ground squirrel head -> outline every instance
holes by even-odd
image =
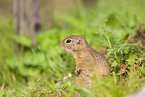
[[[87,43],[85,38],[81,36],[77,35],[72,35],[74,36],[70,36],[66,38],[59,44],[61,48],[65,51],[70,53],[77,52],[84,48],[86,45],[87,47]]]

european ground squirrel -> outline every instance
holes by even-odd
[[[76,62],[76,68],[75,72],[78,76],[76,77],[76,81],[77,85],[78,83],[86,87],[91,87],[91,81],[89,77],[89,75],[93,70],[95,71],[101,75],[109,75],[110,73],[110,67],[108,63],[106,58],[101,54],[92,49],[88,44],[85,38],[81,36],[77,35],[72,35],[74,36],[70,36],[65,39],[59,44],[60,46],[63,50],[72,54]]]

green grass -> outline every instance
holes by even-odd
[[[137,43],[129,43],[136,33],[138,29],[145,21],[143,8],[144,8],[143,2],[145,3],[143,0],[127,0],[129,1],[121,0],[117,1],[111,0],[107,1],[105,0],[101,0],[94,6],[88,8],[82,5],[81,0],[77,1],[76,9],[74,14],[65,14],[57,13],[54,18],[55,20],[55,28],[51,29],[48,31],[43,31],[36,36],[38,44],[34,47],[30,38],[24,35],[20,36],[14,35],[14,27],[12,18],[5,17],[0,17],[0,42],[1,40],[0,48],[0,66],[1,64],[0,73],[0,96],[8,97],[11,96],[23,96],[27,97],[32,96],[62,96],[73,97],[77,91],[78,92],[85,97],[91,96],[94,97],[121,97],[135,92],[145,85],[144,78],[145,80],[145,52],[143,47],[140,41]],[[59,47],[59,43],[65,38],[70,35],[80,35],[84,36],[87,40],[90,46],[96,50],[104,54],[108,59],[111,69],[112,74],[108,77],[103,80],[99,79],[94,75],[91,89],[79,86],[75,87],[75,61],[71,55],[71,54],[65,52]],[[20,54],[17,54],[15,50],[14,41],[20,45]]]

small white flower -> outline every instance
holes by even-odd
[[[68,73],[68,77],[72,77],[72,74],[70,73]]]
[[[64,76],[63,78],[64,80],[69,78],[67,77],[69,76]]]

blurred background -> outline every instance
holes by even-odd
[[[144,74],[145,55],[144,51],[145,41],[145,0],[1,0],[0,5],[0,96],[6,97],[9,96],[51,96],[69,96],[74,95],[76,91],[82,92],[82,95],[90,95],[105,97],[110,94],[110,97],[121,97],[118,95],[124,95],[135,92],[139,88],[145,84],[145,83],[140,81],[144,79],[145,73]],[[107,57],[112,68],[112,72],[115,72],[117,75],[118,84],[122,84],[122,86],[117,86],[112,84],[115,81],[110,78],[110,83],[108,82],[108,89],[105,89],[105,91],[109,91],[104,94],[103,90],[104,88],[98,90],[94,86],[94,88],[98,92],[94,93],[93,90],[78,89],[74,89],[75,67],[75,62],[72,56],[64,51],[59,47],[59,43],[65,38],[70,35],[81,35],[85,37],[92,48],[99,52],[103,54]],[[130,83],[127,83],[128,88],[123,85],[125,80],[132,78],[136,74],[136,81],[130,81]],[[134,72],[132,72],[128,78],[128,71],[131,72],[132,71],[131,67],[136,68]],[[127,91],[123,91],[124,88],[131,89]],[[140,83],[135,86],[131,86],[135,83]],[[109,88],[114,88],[111,91]]]

